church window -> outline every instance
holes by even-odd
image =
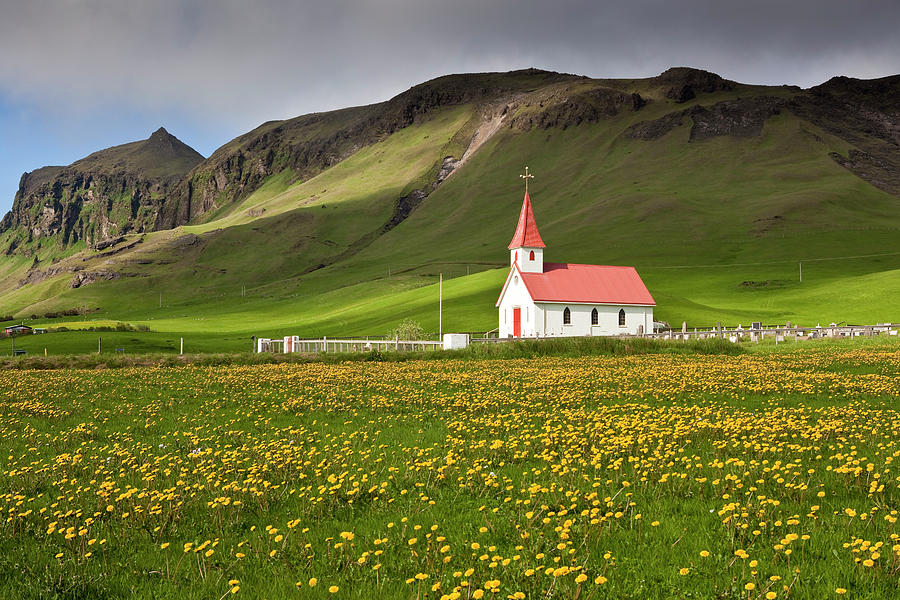
[[[625,313],[624,309],[620,309],[618,316],[619,326],[624,328],[626,324],[626,320]]]
[[[599,323],[599,315],[598,311],[595,307],[592,311],[591,316],[591,324],[594,325],[598,325]]]
[[[534,261],[535,259],[535,254],[533,250],[531,251],[530,252],[529,259],[530,261]]]
[[[563,312],[563,324],[566,325],[571,325],[571,313],[570,308],[566,307]]]

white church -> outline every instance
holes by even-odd
[[[526,189],[516,231],[508,247],[510,251],[510,270],[496,304],[499,310],[499,338],[639,335],[652,332],[654,300],[634,267],[543,262],[544,245],[537,228],[527,187],[529,175],[526,167]]]

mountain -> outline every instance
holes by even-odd
[[[560,82],[581,79],[575,76],[532,70],[504,74],[481,74],[443,77],[415,87],[388,101],[368,106],[307,115],[284,121],[269,122],[219,148],[210,158],[196,167],[174,192],[158,224],[159,228],[168,228],[208,218],[251,194],[270,176],[287,171],[291,182],[307,179],[340,162],[364,147],[385,139],[393,133],[429,117],[434,110],[469,103],[477,103]]]
[[[6,233],[4,252],[11,255],[19,247],[38,240],[55,240],[58,245],[65,247],[81,242],[91,246],[130,232],[141,232],[154,229],[161,209],[172,191],[191,169],[203,161],[203,156],[160,127],[146,140],[125,144],[96,152],[66,167],[44,167],[23,175],[11,210],[0,222],[0,234]]]
[[[658,303],[657,317],[676,323],[807,322],[900,320],[892,311],[900,286],[900,253],[895,249],[900,222],[900,108],[900,76],[869,81],[838,77],[813,88],[747,85],[704,71],[679,66],[648,79],[596,79],[536,70],[447,76],[414,87],[387,102],[263,124],[173,176],[143,219],[115,221],[120,230],[94,229],[94,247],[64,246],[63,229],[25,230],[30,221],[14,208],[0,235],[0,312],[23,317],[74,311],[146,325],[161,335],[192,334],[241,348],[250,334],[347,335],[382,333],[406,316],[437,332],[437,276],[444,274],[444,330],[485,331],[497,326],[493,304],[505,273],[506,251],[522,198],[518,175],[527,163],[536,175],[530,190],[549,261],[636,265]],[[27,189],[50,190],[63,172],[50,168],[31,173],[16,197],[48,198],[47,192],[26,194]]]

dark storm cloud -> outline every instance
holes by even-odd
[[[328,0],[320,2],[290,2],[283,0],[152,0],[3,0],[0,27],[0,93],[58,111],[98,110],[117,106],[158,111],[176,109],[213,122],[220,121],[247,128],[267,119],[385,99],[425,79],[452,72],[503,70],[533,66],[596,76],[640,77],[654,75],[675,64],[707,68],[729,78],[752,83],[815,85],[836,74],[875,77],[900,72],[900,42],[897,0],[861,2],[814,0],[770,2],[686,1],[633,1],[613,3],[566,0],[526,1],[498,0]]]

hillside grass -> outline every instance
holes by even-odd
[[[681,106],[659,98],[640,111],[595,124],[526,132],[503,129],[440,186],[401,225],[378,237],[398,198],[433,177],[447,149],[458,147],[460,132],[472,130],[473,105],[444,110],[369,147],[307,181],[290,184],[291,173],[278,174],[240,204],[207,223],[151,234],[134,251],[109,260],[135,276],[68,290],[69,274],[14,290],[7,279],[1,305],[22,314],[82,306],[102,308],[96,317],[146,325],[167,338],[200,335],[210,339],[250,337],[381,335],[406,317],[419,321],[426,331],[438,333],[437,277],[444,274],[444,331],[487,331],[496,327],[495,301],[505,275],[507,247],[521,205],[520,171],[526,163],[536,175],[530,192],[549,261],[635,265],[657,302],[655,319],[692,326],[790,322],[808,326],[831,322],[866,323],[900,321],[895,300],[900,292],[899,200],[852,175],[829,158],[829,152],[847,153],[847,144],[786,111],[768,120],[759,138],[720,137],[697,142],[689,140],[690,121],[654,142],[629,139],[622,134],[628,126],[700,103],[708,104],[750,93],[790,93],[782,89],[741,89],[701,97]],[[171,246],[180,236],[198,234],[203,243],[185,248]]]

